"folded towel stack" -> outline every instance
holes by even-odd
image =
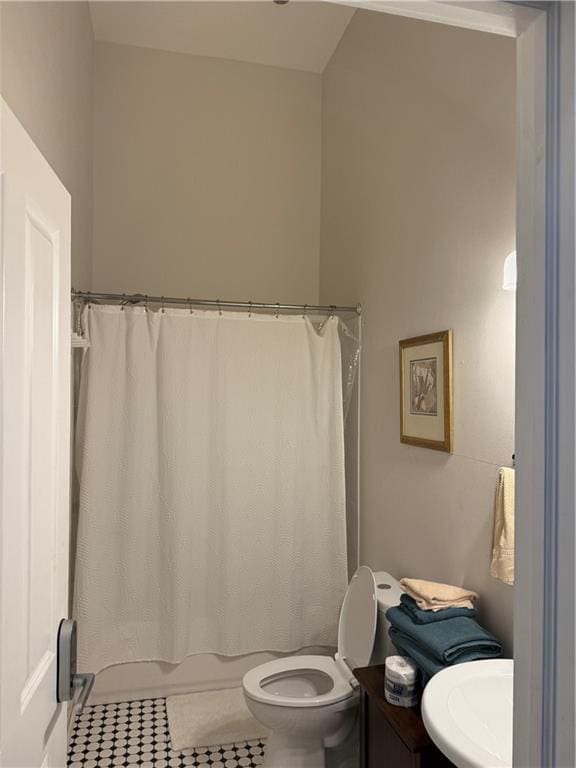
[[[403,578],[400,582],[405,591],[415,600],[419,608],[423,610],[439,611],[447,608],[458,607],[473,609],[473,600],[478,599],[478,594],[473,591],[446,584],[414,579]]]
[[[418,582],[421,591],[426,592],[426,598],[416,599],[408,594],[402,595],[400,605],[389,609],[386,615],[391,624],[389,636],[399,652],[412,658],[421,671],[424,685],[435,674],[450,665],[481,659],[496,658],[502,655],[501,643],[473,619],[476,614],[472,601],[477,597],[476,593],[451,587],[455,592],[456,600],[448,604],[446,585],[436,585],[430,582]],[[432,604],[432,608],[422,609],[421,602]],[[439,607],[438,602],[447,603],[446,607]],[[413,584],[413,580],[402,580],[403,587],[407,581]]]
[[[476,618],[476,612],[475,608],[455,606],[436,611],[432,610],[424,610],[419,608],[417,602],[407,594],[403,594],[400,599],[401,601],[399,608],[417,624],[427,624],[452,618],[459,616],[463,617]]]

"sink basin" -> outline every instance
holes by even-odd
[[[422,716],[429,735],[438,748],[459,768],[496,768],[512,766],[513,680],[513,659],[498,659],[476,661],[452,666],[436,674],[425,687],[422,702]]]

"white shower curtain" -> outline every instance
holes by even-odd
[[[337,318],[329,318],[318,331],[308,318],[166,309],[158,312],[108,306],[86,307],[83,320],[90,344],[83,361],[77,435],[77,468],[81,485],[73,616],[79,621],[79,669],[97,671],[115,663],[148,660],[178,662],[191,653],[234,655],[263,650],[290,651],[309,645],[335,645],[338,614],[347,582],[342,380]]]

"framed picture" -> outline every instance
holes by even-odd
[[[400,362],[400,436],[401,442],[451,453],[453,433],[452,408],[452,332],[449,330],[403,340],[399,342]]]

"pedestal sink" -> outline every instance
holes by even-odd
[[[512,768],[513,680],[513,660],[509,659],[475,661],[452,666],[435,675],[425,688],[422,701],[422,716],[429,735],[439,749],[459,768]]]

